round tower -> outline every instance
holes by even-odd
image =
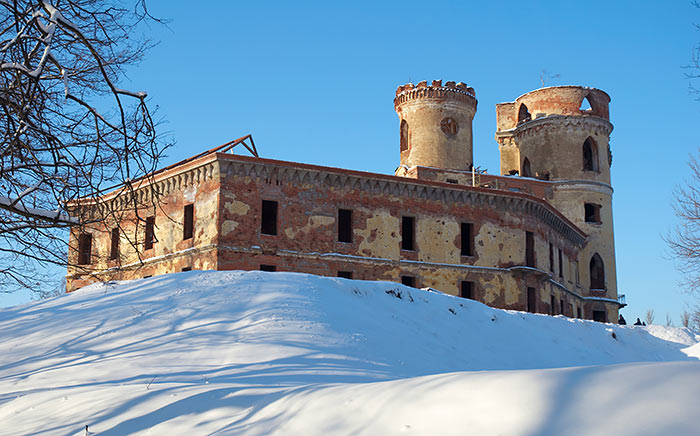
[[[501,153],[501,173],[548,180],[552,183],[552,204],[588,235],[587,245],[579,252],[575,277],[566,278],[580,285],[580,294],[589,297],[585,317],[614,322],[618,319],[617,290],[612,205],[612,193],[610,172],[612,157],[609,141],[613,127],[609,120],[610,96],[601,90],[576,86],[559,86],[539,89],[520,96],[514,102],[497,105],[497,139]]]
[[[461,82],[448,81],[443,85],[441,80],[435,80],[429,85],[425,80],[414,86],[410,83],[398,87],[394,103],[399,119],[400,143],[400,166],[397,174],[403,169],[421,166],[460,170],[470,170],[473,164],[472,137],[472,121],[476,112],[477,102],[473,88]]]

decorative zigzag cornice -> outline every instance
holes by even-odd
[[[575,116],[554,115],[535,119],[521,124],[512,131],[513,136],[518,139],[550,132],[564,130],[569,133],[577,131],[585,132],[589,134],[593,133],[599,136],[609,136],[613,129],[613,125],[607,120],[603,118],[591,116]]]

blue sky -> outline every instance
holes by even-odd
[[[166,164],[252,132],[260,154],[264,157],[392,174],[398,163],[398,121],[393,109],[394,91],[399,84],[436,79],[462,81],[474,87],[479,101],[474,124],[474,164],[498,174],[499,156],[495,139],[495,105],[540,87],[542,70],[561,77],[547,79],[545,85],[582,85],[600,88],[611,95],[614,207],[619,292],[626,294],[629,305],[622,313],[631,321],[653,307],[657,323],[664,322],[667,312],[678,325],[678,316],[688,298],[677,285],[679,279],[661,237],[676,223],[671,207],[671,191],[689,175],[686,158],[700,146],[700,138],[693,129],[700,118],[700,104],[689,94],[683,66],[689,63],[693,46],[700,42],[694,23],[700,21],[700,12],[689,1],[485,2],[212,2],[192,8],[192,2],[149,1],[151,13],[172,20],[167,28],[151,26],[151,38],[160,42],[139,66],[131,69],[122,87],[146,91],[166,121],[163,126],[177,141]]]

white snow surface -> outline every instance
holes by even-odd
[[[356,281],[303,274],[232,271],[176,273],[136,281],[92,285],[65,296],[0,310],[0,435],[84,435],[86,424],[94,435],[633,435],[700,435],[700,335],[684,328],[624,326],[494,309],[476,302],[387,282]]]

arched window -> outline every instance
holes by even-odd
[[[522,177],[532,177],[530,162],[529,162],[528,158],[525,158],[522,165],[521,173]]]
[[[582,111],[592,111],[592,107],[588,98],[588,96],[586,96],[582,101],[579,110]]]
[[[408,148],[408,124],[406,120],[405,119],[401,121],[400,130],[400,151],[402,152],[407,150]]]
[[[582,151],[583,153],[583,169],[586,171],[599,171],[599,164],[598,151],[597,146],[594,140],[589,136],[584,142]]]
[[[518,125],[524,122],[532,120],[531,119],[531,115],[528,110],[527,106],[525,104],[521,104],[519,108],[518,117]]]
[[[590,264],[590,289],[605,289],[605,278],[604,265],[602,259],[599,254],[595,253],[591,259]]]

